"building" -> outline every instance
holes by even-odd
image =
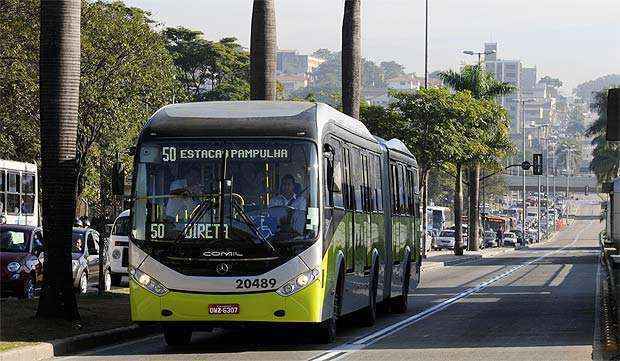
[[[510,95],[499,97],[500,104],[506,109],[511,120],[511,132],[518,132],[521,127],[521,122],[520,109],[518,100],[519,96],[519,91],[522,86],[523,63],[519,60],[505,60],[497,58],[497,53],[487,55],[485,59],[484,65],[487,72],[492,73],[497,80],[514,85],[518,90]],[[497,43],[486,43],[484,47],[497,51]]]
[[[301,55],[295,50],[279,50],[277,53],[277,59],[276,72],[279,74],[309,74],[321,64],[326,61],[324,59],[316,58],[309,55]]]
[[[407,74],[399,76],[386,80],[386,84],[388,89],[401,90],[401,91],[412,90],[417,90],[424,86],[424,79],[416,77],[415,74]]]
[[[308,86],[309,75],[305,74],[278,74],[275,79],[280,83],[281,83],[284,89],[284,93],[287,95],[292,93],[297,90]]]

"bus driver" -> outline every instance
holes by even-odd
[[[304,233],[304,228],[306,220],[307,202],[305,197],[295,192],[296,183],[294,177],[288,173],[282,178],[280,187],[281,191],[280,194],[271,199],[269,206],[272,207],[290,207],[294,210],[291,225],[292,229],[302,236]]]

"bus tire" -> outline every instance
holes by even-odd
[[[392,300],[392,310],[394,313],[401,314],[406,313],[408,308],[408,300],[409,286],[411,274],[411,260],[407,260],[407,265],[405,269],[405,274],[403,279],[402,294],[398,296]]]
[[[342,302],[342,298],[344,287],[344,271],[343,267],[340,267],[340,271],[338,275],[336,287],[334,294],[332,316],[319,324],[316,330],[316,339],[319,344],[329,344],[335,342],[337,330],[337,320],[341,314]]]
[[[182,346],[187,345],[191,342],[192,332],[191,328],[178,327],[164,326],[164,337],[165,341],[168,346]]]
[[[365,326],[372,326],[375,324],[377,317],[377,304],[378,268],[375,266],[372,273],[372,277],[370,281],[369,294],[369,305],[363,310],[362,317],[362,324]]]

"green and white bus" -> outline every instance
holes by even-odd
[[[251,101],[174,104],[161,108],[148,121],[141,133],[136,147],[132,186],[132,222],[129,257],[131,316],[135,323],[163,325],[166,343],[173,345],[189,343],[193,330],[217,327],[267,323],[312,326],[318,339],[330,343],[335,338],[337,318],[353,312],[368,325],[375,322],[378,303],[389,304],[397,313],[406,311],[408,293],[418,285],[420,277],[420,219],[417,162],[400,140],[385,141],[372,135],[361,122],[320,103]]]

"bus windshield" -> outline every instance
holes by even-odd
[[[134,239],[152,243],[192,244],[220,250],[261,249],[272,255],[288,254],[294,246],[307,245],[317,237],[319,226],[317,156],[316,146],[312,142],[297,140],[219,140],[213,141],[146,143],[140,150],[135,189],[136,195],[132,235]]]

